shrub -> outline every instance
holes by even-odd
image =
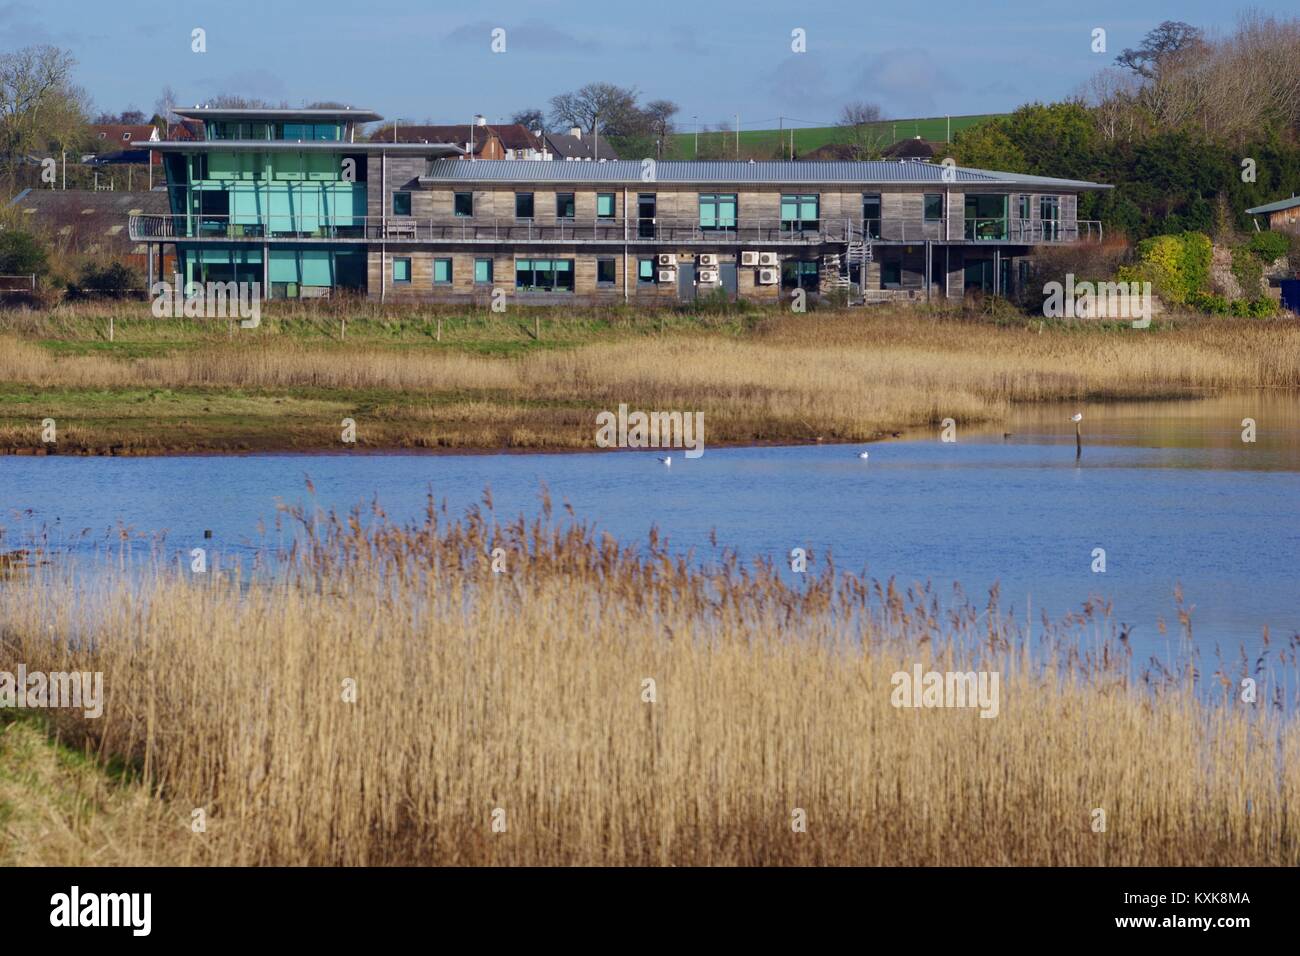
[[[1246,245],[1247,250],[1265,264],[1272,264],[1276,259],[1289,255],[1291,244],[1289,239],[1284,233],[1270,232],[1260,232],[1253,235]]]
[[[1196,292],[1189,296],[1186,304],[1208,314],[1217,315],[1229,315],[1230,307],[1226,298],[1212,293]]]
[[[82,295],[98,295],[115,299],[119,299],[142,287],[143,281],[137,272],[123,263],[115,261],[105,266],[91,264],[85,267],[76,283],[75,291]]]
[[[1185,232],[1180,235],[1163,235],[1144,240],[1137,247],[1140,265],[1133,278],[1152,282],[1157,293],[1168,302],[1179,304],[1186,303],[1191,295],[1205,291],[1209,280],[1212,255],[1212,244],[1208,236],[1195,232]]]
[[[1251,298],[1259,296],[1262,290],[1263,274],[1263,266],[1260,260],[1251,250],[1248,246],[1239,246],[1231,250],[1232,261],[1231,268],[1232,273],[1239,283],[1244,298]]]
[[[9,275],[44,275],[48,270],[48,255],[42,242],[32,234],[19,230],[0,230],[0,274]]]

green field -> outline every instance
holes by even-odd
[[[965,116],[914,118],[882,121],[871,128],[887,144],[902,139],[918,136],[931,141],[948,141],[950,129],[953,135],[964,129],[1003,114],[978,114]],[[742,123],[740,149],[742,158],[775,158],[779,144],[785,151],[789,150],[790,130],[765,129],[745,130]],[[844,126],[794,128],[794,146],[797,155],[827,144],[848,142],[849,136]],[[700,153],[706,157],[716,155],[720,140],[730,152],[723,153],[730,159],[735,154],[735,131],[699,133]],[[696,135],[691,132],[674,134],[671,159],[696,159]]]

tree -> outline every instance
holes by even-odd
[[[954,138],[953,146],[955,154],[961,165],[975,168],[1014,171],[1024,170],[1026,163],[1024,154],[1010,135],[1010,125],[1005,117],[998,117],[972,126],[958,132]]]
[[[13,275],[44,274],[48,267],[46,250],[36,237],[24,231],[11,229],[0,230],[0,274]]]
[[[0,153],[7,168],[11,190],[16,180],[17,166],[27,154],[48,149],[53,142],[73,140],[84,132],[86,114],[84,93],[70,82],[75,60],[69,52],[47,45],[26,47],[14,53],[0,54]]]
[[[577,127],[588,132],[597,132],[610,136],[632,136],[646,132],[645,118],[637,104],[638,93],[635,88],[624,88],[609,83],[600,82],[587,84],[577,90],[553,96],[550,101],[552,122],[558,128]]]
[[[1147,79],[1157,79],[1163,70],[1180,55],[1204,45],[1202,30],[1181,21],[1164,21],[1155,28],[1147,33],[1142,42],[1136,49],[1126,48],[1116,58],[1116,63]]]
[[[844,129],[845,144],[849,147],[851,157],[855,160],[879,159],[884,147],[888,145],[889,134],[879,125],[884,117],[878,104],[861,101],[852,101],[845,104],[841,110],[839,126]]]
[[[649,102],[643,110],[644,124],[655,140],[655,155],[658,160],[662,158],[675,128],[673,118],[679,111],[678,105],[670,100],[659,99]]]
[[[543,113],[540,109],[530,108],[513,113],[511,123],[522,125],[529,131],[545,131],[545,118]]]

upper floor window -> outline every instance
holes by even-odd
[[[702,230],[734,230],[736,226],[737,209],[738,205],[736,194],[699,194],[699,223]]]
[[[410,216],[412,213],[412,200],[410,191],[398,191],[393,193],[392,214],[395,216]]]
[[[474,198],[472,192],[456,192],[454,195],[454,215],[457,217],[473,217],[474,213]]]
[[[517,219],[532,219],[534,216],[534,197],[532,192],[517,192],[515,195],[515,215]]]
[[[277,135],[273,138],[289,141],[337,141],[342,139],[342,132],[340,124],[334,123],[310,123],[287,122],[274,125]]]
[[[944,198],[943,194],[924,194],[923,200],[924,214],[924,220],[927,222],[935,222],[942,221],[944,217]]]
[[[882,203],[880,193],[863,194],[863,209],[864,231],[868,238],[879,239],[881,235]]]
[[[1028,194],[1021,194],[1018,198],[1017,218],[1027,221],[1031,219],[1031,201],[1032,197]]]
[[[575,194],[571,193],[556,193],[556,219],[573,220],[576,216]]]
[[[615,217],[615,193],[597,193],[596,214],[598,218],[607,218],[611,219]]]
[[[819,196],[815,194],[781,195],[781,223],[783,231],[816,231],[819,227]]]

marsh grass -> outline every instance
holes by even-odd
[[[34,314],[26,326],[11,317],[10,333],[0,338],[0,446],[40,453],[37,422],[50,416],[80,431],[58,450],[68,452],[338,448],[341,417],[356,419],[360,448],[593,448],[595,414],[624,402],[643,409],[704,411],[710,443],[865,441],[951,417],[961,424],[1002,420],[1014,403],[1186,397],[1226,388],[1300,388],[1300,324],[1292,320],[1175,321],[1144,331],[1061,324],[998,325],[939,313],[888,311],[673,318],[663,331],[651,314],[610,312],[547,316],[541,348],[510,321],[448,315],[442,343],[431,339],[429,315],[356,319],[345,343],[310,332],[308,326],[325,318],[291,315],[236,337],[191,323],[136,322],[111,346],[87,336],[87,320]],[[160,390],[169,398],[142,421],[139,411]],[[238,413],[224,415],[212,407],[215,401],[240,400]]]
[[[1300,732],[1274,672],[1295,672],[1294,645],[1250,670],[1262,683],[1257,705],[1239,701],[1236,670],[1185,658],[1140,664],[1096,603],[1061,622],[1008,620],[994,592],[979,602],[842,573],[829,564],[794,588],[769,564],[744,565],[728,553],[701,565],[653,536],[638,550],[621,546],[569,515],[498,523],[489,497],[459,520],[430,500],[423,520],[397,526],[376,506],[346,515],[287,512],[297,532],[269,575],[78,576],[58,564],[13,574],[0,584],[0,669],[102,670],[106,692],[102,719],[51,710],[49,732],[99,766],[115,760],[133,779],[112,831],[70,828],[80,841],[49,843],[31,827],[0,829],[0,858],[113,864],[140,860],[212,864],[647,864],[1294,865],[1300,857]],[[974,711],[891,707],[891,675],[919,662],[928,670],[996,670],[1001,676],[1000,715],[984,720]],[[207,833],[189,832],[194,807],[207,809]],[[792,832],[794,809],[807,812],[807,833]],[[505,551],[506,572],[491,571],[491,551]],[[495,809],[505,810],[506,832],[492,832]],[[1096,808],[1106,811],[1106,832],[1091,829]],[[356,702],[343,700],[344,681],[355,681]],[[655,702],[645,702],[646,679],[655,681]]]

